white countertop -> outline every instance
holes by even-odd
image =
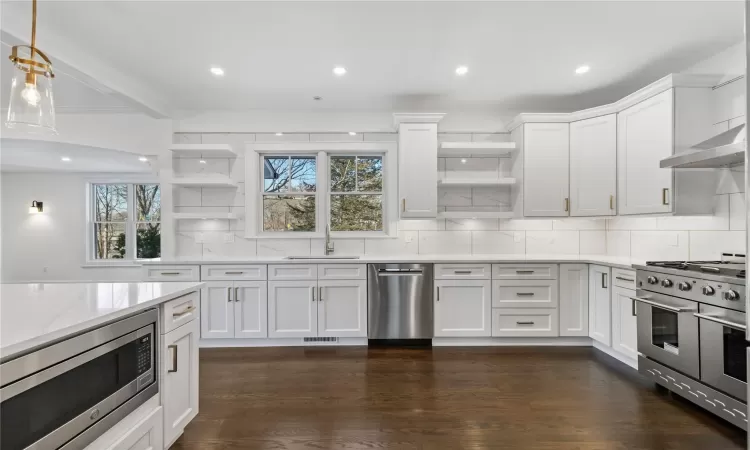
[[[4,359],[33,349],[129,315],[200,289],[205,284],[198,282],[143,282],[139,283],[59,283],[37,284],[0,284],[0,358]]]
[[[194,265],[217,264],[269,264],[290,263],[294,264],[349,263],[397,263],[420,262],[446,263],[575,263],[598,264],[620,268],[631,269],[633,264],[645,264],[645,260],[599,255],[524,255],[503,254],[499,255],[404,255],[382,256],[359,256],[359,259],[327,259],[323,256],[319,259],[308,259],[288,260],[284,256],[272,257],[233,257],[211,258],[179,258],[144,261],[143,264],[152,265]],[[349,256],[347,255],[337,255],[333,256]]]

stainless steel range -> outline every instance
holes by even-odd
[[[747,367],[745,338],[746,320],[745,255],[724,254],[721,261],[674,262],[649,262],[644,266],[636,266],[636,304],[639,363],[639,372],[677,394],[747,430]]]

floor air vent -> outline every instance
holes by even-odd
[[[336,337],[305,337],[304,339],[303,337],[303,342],[338,342],[338,338]]]

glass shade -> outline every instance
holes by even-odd
[[[56,133],[55,113],[51,77],[37,74],[31,75],[16,67],[12,81],[9,106],[6,125],[11,128],[40,133]]]

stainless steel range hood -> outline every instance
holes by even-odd
[[[688,151],[671,156],[660,161],[660,168],[719,168],[730,167],[744,164],[745,160],[746,138],[746,125],[742,124],[723,132],[716,136],[692,147]]]

